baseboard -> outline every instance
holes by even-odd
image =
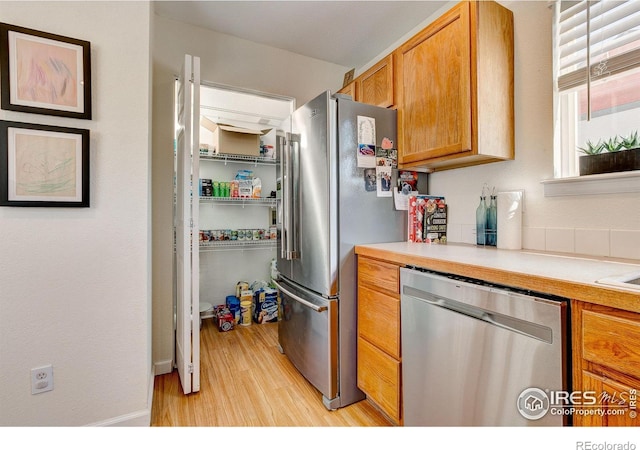
[[[171,359],[169,360],[161,361],[157,362],[154,364],[155,370],[154,372],[156,376],[164,374],[171,373],[173,369],[173,360]]]
[[[149,427],[151,423],[151,413],[153,402],[154,383],[155,377],[152,369],[149,375],[148,393],[147,400],[147,405],[146,409],[137,411],[127,414],[102,421],[89,424],[84,426],[91,427]]]

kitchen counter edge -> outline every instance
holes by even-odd
[[[355,246],[355,254],[405,266],[414,266],[436,271],[484,280],[488,282],[555,295],[594,304],[640,313],[640,292],[596,283],[594,280],[640,270],[640,262],[625,260],[624,262],[579,256],[561,255],[531,251],[504,250],[493,248],[485,248],[464,244],[433,245],[418,243],[397,242],[397,243],[368,244]]]

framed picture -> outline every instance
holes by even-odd
[[[347,86],[347,85],[353,81],[355,72],[355,68],[354,68],[345,73],[343,81],[343,87]]]
[[[0,206],[83,207],[89,207],[89,130],[5,121],[0,121]]]
[[[25,112],[86,119],[91,119],[91,79],[90,46],[89,42],[16,26],[0,22],[0,64],[1,86],[1,109]]]

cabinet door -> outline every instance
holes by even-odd
[[[356,80],[355,80],[350,83],[338,91],[338,93],[340,93],[348,95],[355,101],[359,101],[357,95],[357,84],[358,84]]]
[[[574,414],[574,425],[581,426],[640,426],[640,420],[637,416],[637,393],[640,388],[640,380],[633,386],[591,373],[587,371],[582,371],[582,390],[594,392],[597,399],[596,411],[601,414]]]
[[[367,394],[368,398],[378,405],[387,415],[398,423],[400,422],[401,412],[401,405],[400,384],[401,380],[400,363],[368,342],[364,339],[358,338],[357,351],[358,349],[357,370],[357,384],[360,389]]]
[[[398,109],[399,164],[408,164],[468,151],[472,148],[471,60],[470,27],[470,8],[468,2],[462,2],[397,49],[395,53],[396,72],[395,81]]]
[[[394,106],[393,60],[393,54],[390,54],[358,77],[358,90],[357,101],[385,108]]]

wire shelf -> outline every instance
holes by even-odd
[[[255,166],[260,165],[274,165],[278,162],[276,159],[272,158],[245,155],[227,154],[215,154],[213,155],[200,155],[200,159],[204,160],[222,162],[226,164],[231,162],[232,163],[251,164]]]
[[[268,206],[275,207],[276,203],[276,199],[271,197],[253,198],[224,197],[200,197],[200,201],[205,203],[220,204],[225,204],[240,205],[244,207],[245,205],[264,206]]]
[[[277,245],[277,239],[263,239],[261,240],[245,240],[241,241],[235,240],[201,242],[199,247],[201,252],[206,251],[240,250],[263,249],[275,249]]]

